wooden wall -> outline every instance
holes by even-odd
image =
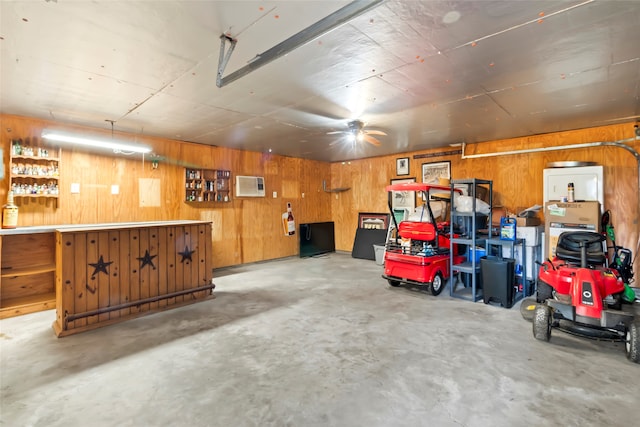
[[[636,254],[639,240],[638,227],[639,211],[638,164],[634,156],[625,149],[614,147],[603,147],[500,156],[465,160],[459,155],[448,155],[414,159],[413,155],[430,154],[457,149],[449,147],[439,149],[366,159],[331,165],[332,186],[337,187],[352,187],[349,191],[337,194],[332,201],[332,217],[336,224],[336,247],[340,250],[351,250],[356,229],[358,212],[388,212],[386,187],[393,178],[415,177],[420,183],[422,163],[451,161],[452,179],[478,178],[493,180],[494,205],[500,205],[513,210],[538,204],[542,205],[543,195],[543,171],[549,162],[562,161],[590,161],[604,166],[605,208],[611,211],[618,244],[630,249]],[[478,154],[606,141],[612,142],[634,137],[634,123],[628,123],[580,130],[540,135],[468,145],[464,154]],[[396,176],[396,159],[400,157],[410,157],[410,175],[401,177]],[[640,141],[627,143],[640,153]],[[640,265],[635,265],[638,277]]]
[[[154,170],[148,157],[143,161],[140,154],[132,157],[62,148],[59,208],[41,199],[26,203],[19,198],[19,226],[165,220],[205,220],[213,222],[213,239],[214,267],[234,265],[284,257],[298,254],[298,237],[283,236],[281,216],[290,201],[297,223],[327,221],[331,220],[331,196],[322,190],[322,180],[330,180],[330,165],[326,163],[182,142],[178,141],[116,132],[113,137],[152,146],[154,153],[164,158]],[[191,167],[229,169],[235,175],[264,176],[267,198],[233,198],[231,202],[199,207],[184,202],[184,166]],[[72,126],[44,120],[0,114],[0,137],[4,154],[4,179],[0,181],[0,200],[6,201],[10,140],[20,138],[34,146],[47,145],[39,138],[43,128],[56,129],[111,138],[111,131]],[[139,178],[160,179],[160,207],[139,207]],[[70,194],[71,183],[81,183],[80,194]],[[119,195],[111,195],[111,185],[120,185]],[[276,198],[271,197],[274,190],[278,193]]]
[[[605,167],[605,208],[611,210],[618,243],[635,251],[638,241],[638,172],[636,159],[624,149],[604,147],[501,156],[463,160],[459,154],[416,159],[412,156],[451,151],[452,147],[329,164],[293,158],[188,143],[166,139],[116,133],[115,137],[152,145],[155,153],[165,158],[155,171],[147,160],[63,149],[60,180],[61,194],[58,210],[39,202],[20,206],[19,226],[30,225],[188,219],[213,220],[214,267],[220,267],[298,255],[297,237],[284,237],[280,224],[281,213],[285,211],[287,202],[291,202],[297,222],[335,221],[336,231],[336,250],[351,252],[357,226],[358,212],[387,212],[387,194],[384,189],[396,175],[396,158],[410,157],[410,176],[420,180],[421,164],[431,162],[451,160],[452,179],[475,178],[492,179],[494,187],[494,203],[513,209],[542,203],[542,171],[549,162],[566,160],[593,161]],[[229,169],[235,175],[265,176],[267,198],[234,199],[231,203],[198,209],[182,201],[184,166]],[[633,123],[467,145],[465,154],[488,153],[603,141],[616,141],[634,137]],[[99,130],[16,116],[1,115],[0,136],[4,150],[5,184],[0,186],[0,200],[6,199],[8,151],[11,138],[20,138],[40,143],[39,136],[43,128],[55,128],[110,137],[110,130]],[[158,178],[161,183],[161,207],[138,207],[138,178]],[[321,188],[324,179],[330,188],[349,187],[344,193],[327,193]],[[70,194],[71,182],[81,182],[81,194]],[[120,184],[120,194],[114,197],[110,194],[111,184]],[[640,142],[634,141],[628,144],[640,152]],[[273,191],[279,192],[276,200],[271,197]]]

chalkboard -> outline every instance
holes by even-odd
[[[385,245],[387,229],[373,229],[357,228],[351,257],[364,259],[375,260],[375,253],[373,245]]]

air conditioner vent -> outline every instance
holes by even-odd
[[[236,197],[265,197],[265,193],[264,178],[255,176],[236,176]]]

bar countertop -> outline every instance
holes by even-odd
[[[132,228],[140,228],[172,226],[189,225],[205,223],[209,221],[191,220],[175,220],[171,221],[132,222],[108,223],[84,224],[54,225],[32,226],[20,227],[13,229],[0,229],[0,236],[9,235],[48,233],[58,231],[69,232],[93,230],[102,230]]]

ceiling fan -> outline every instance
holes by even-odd
[[[360,142],[364,141],[375,146],[381,146],[381,141],[371,135],[384,136],[388,135],[385,132],[377,130],[368,130],[364,129],[365,125],[366,124],[359,120],[353,120],[348,123],[348,130],[342,131],[337,131],[327,132],[327,134],[347,134],[351,138],[352,142]]]

